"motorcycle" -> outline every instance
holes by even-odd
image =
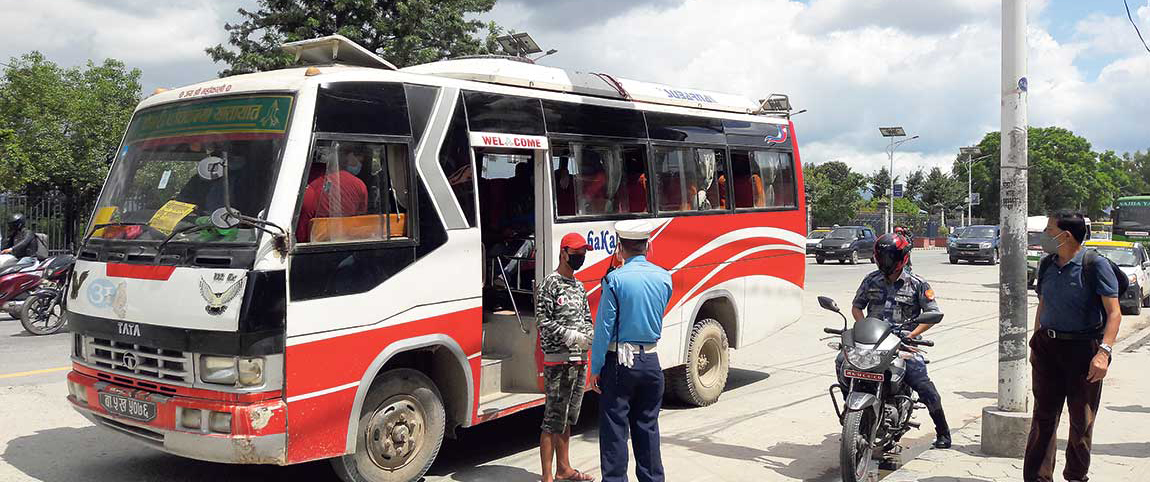
[[[42,262],[30,257],[18,259],[9,255],[3,255],[4,259],[0,261],[0,286],[0,310],[8,314],[13,318],[19,318],[20,310],[31,289],[38,285],[41,279],[40,273],[37,267]]]
[[[829,388],[831,400],[842,427],[840,462],[844,482],[860,482],[868,480],[876,451],[881,456],[893,451],[903,435],[920,425],[912,420],[913,410],[919,406],[917,397],[905,380],[906,361],[922,353],[917,347],[932,347],[934,342],[910,337],[899,326],[878,318],[867,317],[848,328],[847,320],[833,299],[821,296],[817,299],[822,308],[839,314],[843,319],[843,329],[824,328],[825,333],[839,336],[841,341],[828,343],[829,347],[841,353],[842,363],[838,367],[838,381]],[[919,315],[910,324],[937,324],[943,319],[942,313],[927,312]],[[841,394],[841,406],[836,390]]]
[[[47,259],[36,267],[41,277],[34,290],[22,304],[20,311],[20,320],[25,330],[35,335],[46,335],[55,333],[65,326],[66,321],[63,315],[63,298],[69,276],[75,263],[75,257],[71,255],[62,255]]]

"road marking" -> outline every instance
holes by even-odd
[[[69,370],[73,367],[69,366],[67,367],[61,367],[29,371],[4,374],[0,374],[0,379],[12,378],[57,372]]]

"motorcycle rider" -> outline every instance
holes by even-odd
[[[0,254],[10,254],[19,259],[31,257],[39,259],[43,259],[40,247],[40,241],[37,235],[26,228],[26,220],[23,214],[17,213],[12,215],[7,224],[7,234],[3,244],[3,250],[0,250]]]
[[[897,234],[885,234],[875,242],[874,257],[878,269],[864,278],[852,303],[852,314],[856,322],[867,316],[882,319],[897,325],[904,330],[911,330],[907,338],[919,337],[933,325],[908,323],[923,312],[940,312],[934,293],[927,281],[905,269],[910,259],[911,244],[904,236]],[[939,393],[928,375],[925,360],[920,353],[906,361],[905,379],[926,406],[935,426],[936,432],[935,448],[950,448],[952,443],[949,427],[945,417]]]

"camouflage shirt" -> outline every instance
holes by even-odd
[[[904,269],[902,275],[893,283],[889,283],[880,271],[874,271],[863,280],[853,301],[854,307],[865,311],[868,316],[881,318],[889,322],[900,324],[909,322],[923,312],[936,312],[940,310],[930,285],[926,280]]]
[[[544,361],[551,363],[573,361],[586,361],[586,350],[569,347],[564,341],[564,334],[569,330],[575,330],[589,337],[593,336],[593,324],[586,292],[582,282],[574,279],[566,278],[557,273],[551,273],[540,283],[536,304],[536,315],[539,328],[542,350],[545,356]]]

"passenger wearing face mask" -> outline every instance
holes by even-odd
[[[569,457],[570,428],[577,422],[585,389],[588,351],[592,343],[593,323],[586,292],[582,282],[576,279],[574,273],[582,267],[589,245],[579,233],[570,233],[561,238],[559,264],[555,272],[546,277],[539,286],[536,307],[541,346],[544,356],[544,377],[545,404],[540,443],[543,482],[550,482],[554,480],[593,481],[594,477],[589,476],[571,467]],[[553,473],[553,460],[556,466]]]
[[[371,151],[366,145],[355,143],[344,143],[339,149],[334,165],[330,161],[324,173],[309,183],[304,194],[296,234],[297,242],[308,242],[310,238],[310,223],[313,218],[358,216],[368,213],[368,191],[365,183],[357,177],[363,166],[371,157]]]

